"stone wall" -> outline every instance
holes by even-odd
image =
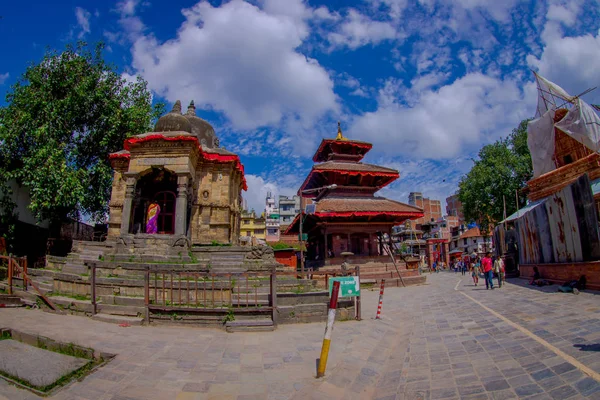
[[[209,244],[215,241],[222,244],[227,243],[235,244],[239,242],[240,195],[241,173],[233,168],[233,163],[216,163],[203,161],[198,165],[197,174],[197,179],[194,186],[194,198],[190,222],[191,240],[193,244]]]

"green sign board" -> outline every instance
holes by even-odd
[[[329,294],[330,298],[333,286],[333,282],[338,281],[340,282],[340,288],[339,297],[353,297],[360,296],[360,286],[359,282],[358,277],[354,276],[350,276],[346,277],[339,277],[329,278]]]
[[[308,234],[304,233],[303,233],[301,237],[299,234],[298,239],[298,240],[303,241],[307,241],[308,239]]]

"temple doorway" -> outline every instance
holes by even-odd
[[[133,233],[147,233],[148,215],[149,208],[153,205],[158,205],[158,212],[156,218],[156,234],[174,234],[175,226],[175,217],[177,178],[176,174],[164,169],[154,167],[151,171],[140,178],[137,183],[134,201],[133,220]]]
[[[367,255],[371,255],[369,239],[369,235],[366,233],[356,233],[351,235],[350,239],[351,249],[350,251],[356,255],[361,255],[365,256]]]

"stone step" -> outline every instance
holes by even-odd
[[[57,306],[74,311],[91,313],[93,312],[93,308],[90,300],[78,300],[73,298],[62,296],[49,296],[50,301]]]
[[[261,332],[274,331],[275,329],[272,319],[248,320],[243,320],[239,319],[241,320],[229,321],[226,324],[226,331],[230,333],[237,332]]]
[[[27,272],[29,276],[35,279],[37,277],[42,277],[53,278],[54,276],[57,272],[56,270],[40,269],[34,268],[29,268]]]
[[[35,285],[45,294],[54,290],[54,287],[52,283],[38,282],[37,282],[34,280]]]
[[[89,272],[89,268],[83,264],[83,262],[79,263],[75,263],[71,261],[65,264],[62,269],[63,273],[80,275],[83,274],[88,274]]]
[[[110,295],[102,295],[98,296],[98,300],[102,302],[105,305],[134,306],[135,307],[144,307],[145,305],[143,297],[133,297]]]
[[[137,326],[142,325],[144,318],[138,317],[132,317],[119,315],[115,315],[99,313],[92,316],[91,318],[95,320],[100,321],[117,324],[127,324],[132,326],[136,325]]]
[[[120,305],[99,303],[97,305],[97,312],[100,313],[113,315],[137,317],[139,315],[143,315],[145,311],[145,307],[133,306]]]
[[[4,294],[0,294],[0,308],[15,307],[21,307],[25,305],[19,296]]]

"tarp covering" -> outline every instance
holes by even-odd
[[[540,118],[530,121],[527,128],[528,132],[527,141],[530,150],[532,161],[534,178],[556,169],[556,165],[554,160],[555,142],[554,120],[555,110],[549,110],[543,114]]]
[[[533,172],[534,178],[556,169],[554,158],[555,146],[555,127],[584,145],[596,153],[600,148],[600,118],[594,109],[580,98],[572,96],[559,86],[535,73],[538,89],[537,118],[528,123],[528,146],[532,156]],[[566,108],[569,107],[567,114],[554,125],[555,111],[559,108]]]

